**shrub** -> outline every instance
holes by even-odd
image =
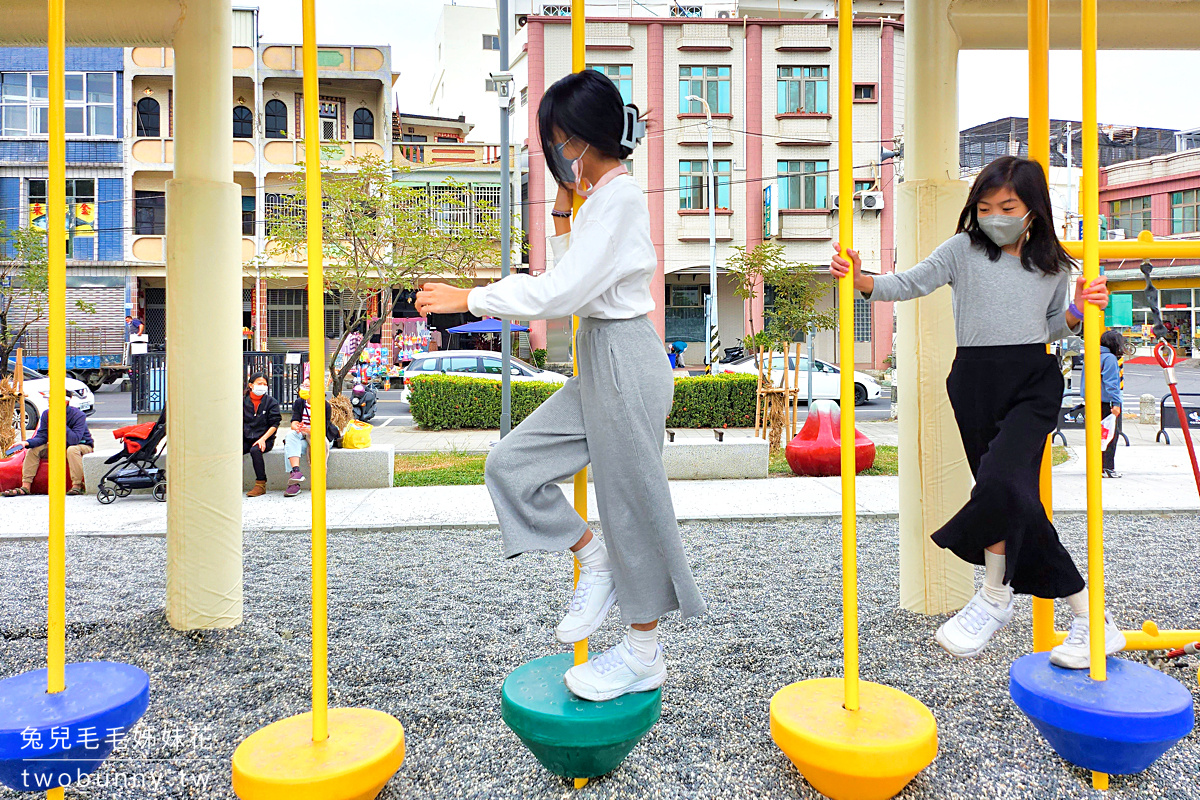
[[[423,429],[432,430],[467,428],[499,428],[501,406],[501,382],[496,380],[446,376],[423,376],[412,379],[410,398],[410,408],[415,422]],[[511,385],[511,414],[514,427],[524,419],[561,385],[557,383],[513,381]]]
[[[471,428],[499,428],[501,383],[496,380],[434,375],[414,378],[411,385],[410,406],[415,423],[425,430]],[[668,427],[678,428],[725,427],[751,427],[754,421],[757,377],[743,374],[721,374],[676,379],[673,408],[666,422]],[[513,381],[512,386],[512,424],[516,426],[557,389],[561,384],[538,382]]]
[[[548,354],[548,350],[540,348],[532,350],[532,359],[535,367],[544,370]]]
[[[681,378],[675,380],[674,403],[666,425],[673,428],[698,428],[751,427],[754,423],[757,382],[757,376],[741,374],[716,374],[718,375]]]

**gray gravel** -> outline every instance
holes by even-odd
[[[569,562],[563,556],[533,556],[502,562],[495,531],[350,532],[330,536],[331,639],[330,686],[334,705],[377,707],[398,717],[406,728],[408,758],[381,798],[818,797],[770,740],[767,713],[771,694],[794,679],[840,675],[840,529],[826,520],[804,523],[688,524],[683,533],[711,614],[684,624],[669,618],[662,627],[672,676],[665,692],[662,719],[616,772],[575,795],[566,782],[544,771],[499,719],[498,689],[505,675],[527,659],[559,651],[551,635],[569,588]],[[72,539],[68,541],[69,660],[111,659],[136,664],[152,675],[151,706],[136,735],[85,786],[67,791],[78,798],[232,798],[229,761],[237,742],[267,723],[309,708],[308,540],[303,535],[253,534],[246,537],[246,622],[234,631],[179,633],[168,628],[163,612],[165,542],[161,539]],[[1200,798],[1200,736],[1194,733],[1141,776],[1114,777],[1107,796],[1090,791],[1089,775],[1058,760],[1007,697],[1007,666],[1030,642],[1028,598],[1019,599],[1017,619],[980,659],[952,660],[931,639],[940,620],[898,610],[895,521],[864,521],[860,526],[862,676],[906,690],[930,706],[939,723],[940,757],[903,792],[905,798]],[[1110,518],[1108,528],[1109,605],[1125,628],[1150,617],[1167,626],[1199,625],[1200,534],[1195,516]],[[45,543],[0,543],[0,676],[44,666]],[[1084,552],[1082,519],[1064,518],[1059,527],[1076,556]],[[614,617],[592,643],[608,647],[619,635]],[[1172,670],[1197,693],[1195,671]]]

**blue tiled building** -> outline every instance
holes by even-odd
[[[67,270],[69,321],[98,335],[120,339],[126,307],[134,283],[124,251],[126,220],[132,217],[124,161],[128,106],[125,98],[124,51],[120,48],[68,48],[66,52],[66,165],[69,234]],[[48,114],[47,53],[44,48],[0,48],[0,220],[8,229],[44,225],[42,210],[47,191],[47,134]],[[95,306],[94,314],[77,310],[75,300]],[[0,260],[13,255],[0,249]]]

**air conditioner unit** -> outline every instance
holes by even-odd
[[[732,18],[732,12],[725,10],[717,12],[717,18],[722,19],[728,19]]]
[[[1115,240],[1126,240],[1126,231],[1122,228],[1115,228],[1108,231],[1108,240],[1112,241]]]
[[[879,211],[884,208],[884,195],[880,192],[861,192],[861,208],[864,210],[874,210]]]

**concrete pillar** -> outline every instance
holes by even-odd
[[[240,188],[233,180],[230,116],[232,107],[232,17],[230,0],[193,0],[175,34],[175,172],[166,189],[167,213],[168,503],[167,618],[176,629],[229,628],[242,622],[241,415],[241,295]]]
[[[649,316],[661,340],[665,340],[665,258],[666,201],[665,188],[665,131],[667,116],[664,111],[665,99],[664,55],[664,27],[660,22],[647,25],[647,110],[647,127],[649,134],[644,141],[648,162],[647,201],[651,227],[651,236],[656,255],[657,265],[649,287],[655,304]]]
[[[900,599],[902,608],[935,615],[962,607],[974,592],[973,567],[932,543],[930,536],[968,500],[972,480],[944,386],[956,346],[950,287],[943,287],[928,298],[897,304],[898,344],[900,483]],[[906,4],[905,31],[907,52],[920,55],[906,76],[905,180],[897,190],[897,271],[913,266],[953,233],[969,187],[959,179],[957,100],[956,94],[958,39],[948,20],[949,0],[911,0]]]

